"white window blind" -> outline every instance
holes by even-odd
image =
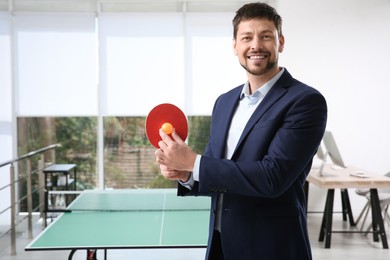
[[[232,21],[235,13],[214,13],[212,14],[204,13],[187,14],[187,21],[188,35],[191,48],[191,68],[192,100],[192,109],[189,114],[196,115],[210,115],[215,99],[221,94],[240,84],[245,83],[245,76],[236,56],[234,55],[232,45],[233,34]]]
[[[106,65],[101,72],[102,78],[101,82],[103,91],[107,91],[103,97],[102,112],[107,115],[124,115],[129,116],[146,115],[156,104],[170,102],[180,107],[184,107],[184,69],[183,28],[182,15],[175,13],[130,13],[126,14],[103,14],[99,16],[99,27],[101,50],[100,49],[101,62]]]
[[[95,19],[94,15],[60,14],[16,14],[15,19],[15,27],[17,46],[17,70],[18,102],[16,111],[18,116],[74,116],[97,115],[98,111],[97,96],[97,44],[95,30]]]
[[[0,123],[6,121],[10,123],[12,120],[12,106],[11,83],[11,76],[12,78],[11,69],[11,48],[10,44],[11,42],[10,31],[11,15],[0,15],[0,70]]]
[[[100,114],[104,116],[145,116],[156,104],[168,102],[179,106],[189,115],[209,115],[216,97],[220,94],[245,81],[245,76],[232,50],[232,20],[234,13],[139,13],[100,13],[95,26],[95,16],[83,14],[15,14],[15,27],[17,47],[17,100],[16,111],[18,116],[91,116]]]

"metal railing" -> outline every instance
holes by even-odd
[[[16,226],[27,218],[28,238],[31,239],[33,238],[32,232],[33,228],[32,221],[32,212],[33,212],[39,209],[40,217],[44,217],[44,176],[42,172],[45,167],[45,151],[53,150],[54,155],[56,147],[61,147],[61,144],[53,144],[35,151],[30,152],[15,159],[0,163],[0,168],[3,167],[9,166],[10,183],[4,186],[0,187],[0,191],[10,188],[10,206],[0,211],[0,215],[5,214],[10,210],[10,228],[0,235],[1,238],[10,233],[11,245],[11,255],[16,255]],[[16,193],[17,191],[16,185],[20,184],[21,181],[26,181],[26,195],[19,198]],[[22,202],[26,202],[27,206],[27,216],[18,219],[19,211],[16,206],[20,206]],[[39,197],[39,205],[35,208],[33,208],[33,194],[37,193]],[[38,186],[33,188],[32,181],[32,175],[38,174]],[[25,169],[21,170],[17,165],[25,161]],[[33,170],[33,161],[36,166]],[[51,158],[55,158],[53,154]]]

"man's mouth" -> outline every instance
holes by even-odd
[[[259,60],[263,59],[267,57],[266,55],[251,55],[247,57],[251,60]]]

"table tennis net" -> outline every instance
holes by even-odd
[[[90,192],[82,194],[67,208],[73,212],[76,211],[183,211],[206,210],[210,210],[210,198],[206,197],[181,197],[176,195],[175,193],[162,190],[152,191],[138,191],[136,190],[132,192],[117,191],[97,192]]]

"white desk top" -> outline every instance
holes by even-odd
[[[307,181],[321,188],[331,189],[342,188],[340,189],[349,188],[390,188],[390,177],[378,174],[373,173],[368,171],[351,166],[344,168],[337,168],[330,164],[326,164],[323,170],[324,176],[321,176],[319,172],[320,168],[312,168],[307,178]],[[362,173],[361,172],[365,174],[365,178],[352,176],[350,174]]]

